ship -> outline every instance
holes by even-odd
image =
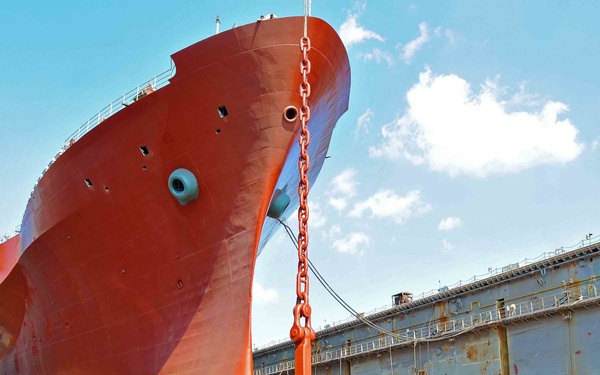
[[[300,43],[306,28],[310,42],[310,109],[309,182],[313,184],[323,165],[334,126],[349,106],[350,70],[346,49],[333,28],[316,17],[269,17],[216,34],[171,55],[174,66],[159,78],[135,89],[132,94],[116,101],[71,135],[34,187],[24,213],[18,234],[0,243],[0,374],[251,374],[253,370],[251,336],[252,279],[257,255],[279,227],[277,218],[290,216],[298,206],[298,169],[301,96],[298,90],[303,79],[299,67],[303,58]]]

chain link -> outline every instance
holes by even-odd
[[[303,37],[300,42],[300,47],[303,54],[299,69],[302,76],[302,81],[300,85],[300,95],[302,99],[302,105],[300,109],[301,128],[298,140],[300,148],[300,153],[298,164],[300,180],[298,186],[299,203],[298,216],[299,225],[298,244],[298,270],[296,282],[297,303],[294,309],[294,322],[290,334],[292,341],[298,344],[307,338],[311,341],[315,339],[315,333],[312,327],[310,318],[311,312],[308,295],[309,290],[308,269],[308,221],[309,217],[308,198],[309,188],[308,171],[310,164],[310,159],[307,149],[310,142],[310,135],[307,124],[310,119],[310,109],[308,103],[311,91],[311,87],[308,81],[308,75],[311,69],[311,65],[308,55],[311,45],[309,37]],[[305,325],[301,323],[303,317]]]

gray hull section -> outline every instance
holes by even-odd
[[[600,344],[600,304],[598,275],[600,271],[600,247],[595,244],[482,280],[414,301],[318,332],[313,348],[313,374],[342,375],[448,375],[452,374],[547,375],[600,375],[600,355],[596,354]],[[254,351],[254,375],[293,374],[293,344],[288,342]],[[365,319],[392,334],[386,334],[366,324]]]

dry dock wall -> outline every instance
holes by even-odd
[[[600,375],[600,303],[598,278],[600,273],[600,247],[594,244],[475,282],[414,301],[318,332],[313,347],[313,375],[448,375],[452,374],[545,375]],[[293,374],[293,346],[291,341],[254,351],[254,375]],[[379,329],[373,328],[364,322],[376,324]],[[381,333],[382,329],[392,334]]]

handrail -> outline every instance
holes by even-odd
[[[175,66],[171,65],[169,69],[144,82],[115,100],[110,103],[89,119],[69,136],[64,142],[62,147],[45,168],[34,185],[30,194],[30,198],[41,179],[51,166],[69,147],[80,139],[92,129],[125,107],[134,103],[150,93],[155,91],[165,86],[169,83],[169,79],[173,77],[175,70]],[[0,236],[0,245],[20,233],[20,225],[12,230],[8,231]]]
[[[551,259],[563,254],[566,256],[571,253],[588,246],[600,244],[600,235],[589,238],[571,247],[561,247],[552,252],[545,252],[535,258],[530,259],[526,258],[522,261],[518,263],[520,268],[546,260]],[[508,272],[517,270],[517,267],[502,271],[497,268],[487,274],[475,276],[467,281],[462,280],[448,287],[449,291],[479,281]],[[340,326],[344,324],[356,321],[355,315],[348,318],[330,323],[326,326],[316,328],[317,333],[324,329],[328,329]],[[431,289],[433,290],[416,295],[412,302],[414,302],[438,295],[447,289]],[[281,344],[290,342],[289,339],[281,339],[276,341],[274,340],[266,344],[254,347],[254,350],[263,350]],[[394,305],[387,305],[364,313],[365,318],[374,314],[385,311],[398,306]],[[564,249],[566,248],[575,248],[567,253]]]
[[[571,246],[562,246],[552,251],[543,253],[537,257],[533,258],[526,258],[519,262],[511,264],[500,268],[488,269],[489,272],[484,274],[476,275],[466,280],[460,280],[454,284],[450,285],[445,285],[438,289],[433,289],[415,296],[414,299],[422,299],[439,293],[442,291],[451,289],[463,286],[467,284],[482,280],[522,267],[539,262],[540,261],[550,259],[570,251],[579,249],[586,246],[600,243],[600,234],[598,236],[587,238]]]
[[[1,244],[7,241],[13,237],[20,233],[20,225],[18,225],[12,230],[8,231],[1,235],[0,236],[0,244]]]
[[[366,355],[379,350],[407,345],[415,345],[421,342],[430,342],[455,337],[482,327],[512,321],[524,320],[538,315],[554,313],[559,311],[568,310],[591,303],[600,304],[600,299],[596,279],[592,279],[586,287],[575,287],[569,284],[565,285],[564,290],[560,293],[550,295],[530,301],[524,301],[517,304],[509,304],[500,309],[491,309],[466,318],[450,319],[444,322],[430,324],[425,327],[399,333],[394,336],[377,337],[370,340],[341,348],[327,350],[317,349],[312,358],[315,365],[357,356]],[[294,369],[294,360],[287,360],[279,363],[254,370],[253,375],[262,375],[279,374],[283,371]]]
[[[92,129],[106,119],[119,111],[123,108],[131,104],[145,96],[149,93],[165,86],[173,75],[174,69],[174,65],[171,68],[146,81],[113,101],[85,122],[66,139],[63,145],[65,151],[72,143],[77,141]]]
[[[51,160],[43,171],[34,185],[30,194],[30,198],[41,179],[55,161],[72,145],[80,139],[91,130],[105,120],[121,110],[139,100],[150,93],[155,91],[165,86],[169,83],[169,79],[173,77],[175,69],[173,64],[171,68],[157,75],[151,79],[146,81],[110,103],[89,119],[69,136],[64,142],[60,150]],[[0,238],[0,243],[4,242]]]

